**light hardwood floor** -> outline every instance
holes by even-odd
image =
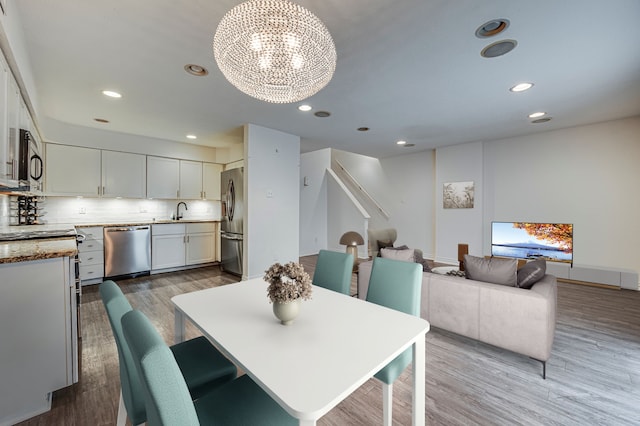
[[[640,292],[596,288],[560,283],[558,294],[558,321],[552,355],[547,367],[547,380],[542,380],[540,363],[532,359],[434,328],[426,336],[426,423],[432,425],[640,425]],[[81,379],[78,384],[54,393],[52,411],[23,423],[27,425],[114,425],[118,402],[119,381],[117,352],[108,322],[95,285],[84,289],[82,308],[82,330]],[[174,321],[169,299],[174,295],[235,282],[237,278],[220,272],[217,266],[119,281],[121,287],[134,307],[146,313],[168,342],[172,342]],[[318,425],[381,425],[382,397],[380,384],[373,378],[320,420]],[[411,376],[408,368],[394,385],[394,425],[409,425],[411,417]],[[300,259],[311,274],[315,264],[315,256]],[[197,336],[197,330],[187,325],[187,337]]]

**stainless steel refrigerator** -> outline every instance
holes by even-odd
[[[243,168],[237,168],[221,172],[221,181],[222,210],[221,231],[221,270],[237,275],[242,276],[243,270],[243,209],[244,205],[243,200]]]

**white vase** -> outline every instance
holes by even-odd
[[[288,302],[273,302],[273,311],[275,316],[280,320],[283,325],[291,325],[297,316],[299,312],[300,304],[300,299],[298,299]]]

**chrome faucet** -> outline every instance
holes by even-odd
[[[184,216],[180,215],[180,205],[184,205],[186,211],[187,210],[188,210],[187,204],[184,202],[179,202],[177,205],[176,216],[176,220],[179,220]]]

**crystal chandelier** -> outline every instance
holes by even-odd
[[[316,93],[329,83],[335,70],[336,60],[336,50],[331,36],[325,25],[308,10],[287,0],[249,0],[231,9],[223,18],[217,28],[213,42],[214,57],[221,71],[228,81],[241,91],[255,98],[272,103],[292,103],[308,98]]]

